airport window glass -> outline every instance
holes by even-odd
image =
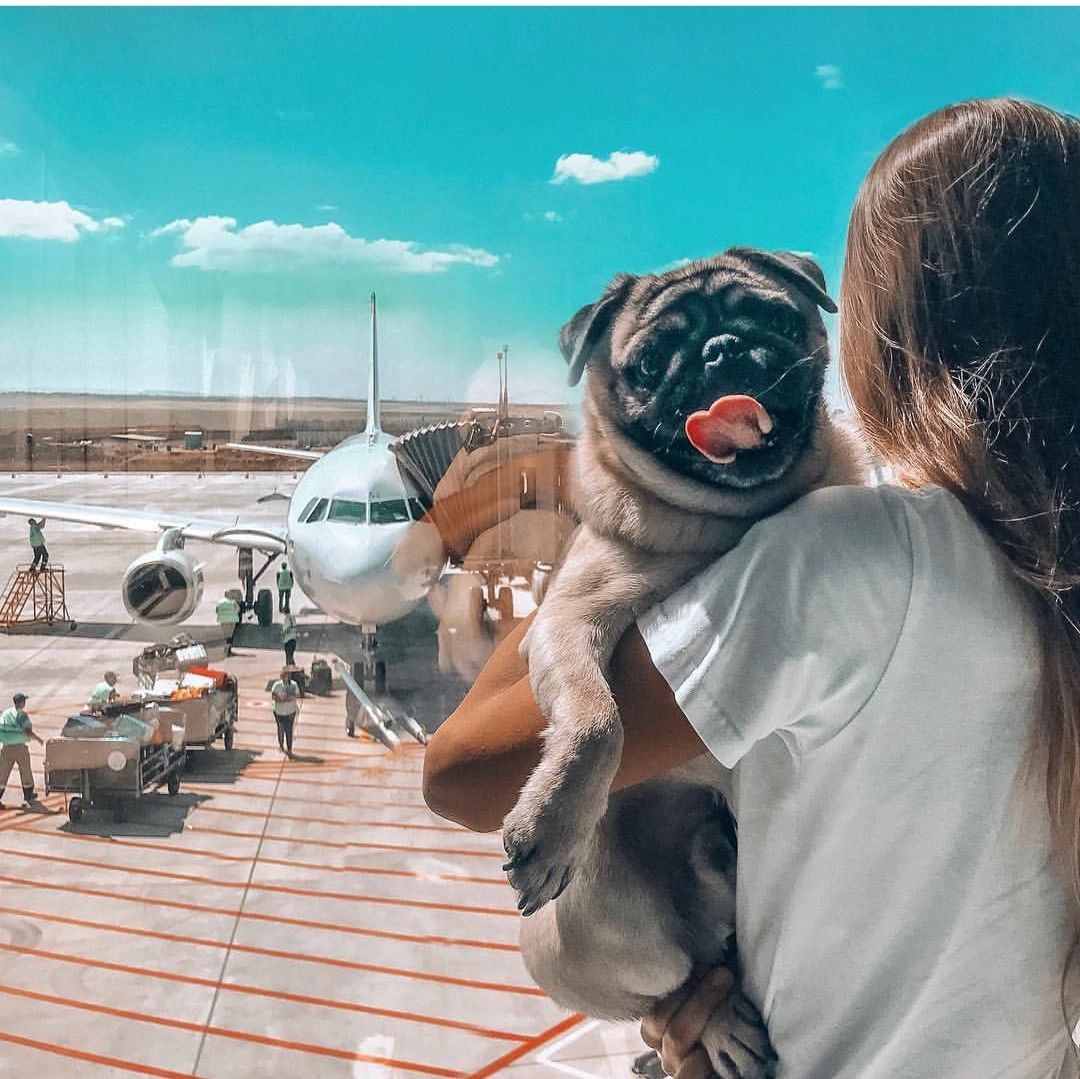
[[[49,952],[4,955],[4,984],[52,986],[65,954],[115,966],[109,980],[86,978],[67,995],[80,1006],[56,1024],[57,998],[21,1001],[20,1045],[0,1047],[0,1079],[18,1070],[50,1079],[65,1059],[101,1078],[135,1071],[232,1079],[304,1073],[409,1079],[454,1073],[504,1079],[569,1031],[565,1012],[534,990],[516,945],[514,896],[499,874],[505,855],[499,834],[470,835],[425,809],[421,790],[426,739],[458,706],[511,619],[529,610],[535,562],[554,562],[569,530],[563,519],[515,516],[518,472],[533,465],[541,416],[531,366],[561,395],[566,371],[557,331],[596,282],[549,310],[565,259],[549,281],[535,265],[486,251],[489,168],[480,163],[471,222],[433,159],[416,168],[414,132],[442,96],[393,79],[410,58],[438,66],[447,41],[507,40],[496,20],[477,38],[455,32],[462,14],[378,15],[332,8],[0,8],[0,546],[16,645],[6,644],[0,712],[23,690],[40,744],[28,744],[39,807],[16,820],[23,775],[13,770],[0,819],[29,867],[19,900],[29,922],[48,921]],[[160,906],[179,880],[189,924],[152,965],[175,987],[190,973],[208,973],[236,999],[216,1014],[213,1039],[170,1036],[169,1029],[205,1031],[205,994],[172,991],[167,1005],[132,1017],[114,1007],[143,991],[146,943],[170,925]],[[504,397],[495,358],[504,332],[521,336],[520,394]],[[389,93],[376,143],[401,136],[402,158],[370,156],[379,110],[345,108]],[[535,465],[538,506],[558,503],[561,462]],[[301,691],[291,723],[272,690],[286,664]],[[79,714],[108,671],[118,674],[111,710]],[[73,911],[91,916],[47,921],[60,874]],[[516,297],[534,288],[543,319],[524,327]],[[443,22],[428,59],[415,33],[424,21]],[[30,573],[38,531],[27,518],[42,521],[48,566]],[[546,222],[522,220],[522,234],[557,234],[554,208]],[[220,950],[240,910],[242,947]],[[534,182],[552,165],[528,158]]]
[[[360,524],[365,523],[367,516],[366,503],[356,500],[334,499],[331,503],[327,520],[345,523]]]

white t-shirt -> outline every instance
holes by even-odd
[[[1052,867],[1040,773],[1027,782],[1019,774],[1028,744],[1039,667],[1034,622],[1004,560],[952,495],[936,487],[912,492],[884,487],[817,491],[752,529],[736,548],[639,621],[652,655],[696,729],[717,758],[734,769],[734,805],[739,830],[737,932],[747,994],[760,1006],[779,1057],[779,1079],[1025,1079],[1057,1075],[1068,1044],[1060,1003],[1060,981],[1070,933],[1064,885]]]

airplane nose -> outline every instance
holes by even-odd
[[[405,595],[411,595],[418,599],[425,596],[441,572],[447,556],[441,535],[436,527],[429,522],[420,521],[413,524],[406,529],[395,546],[391,558],[391,566],[395,579]]]

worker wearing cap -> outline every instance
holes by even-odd
[[[290,599],[294,581],[293,575],[286,562],[282,562],[276,576],[276,583],[278,591],[279,613],[288,613],[290,609]]]
[[[116,688],[117,676],[114,671],[106,670],[103,676],[103,681],[95,686],[87,702],[87,710],[93,712],[99,711],[107,704],[117,699],[119,695]]]
[[[25,803],[29,805],[36,801],[37,796],[35,791],[30,758],[27,743],[30,737],[43,744],[42,739],[33,731],[31,721],[25,710],[26,694],[17,693],[12,697],[13,705],[0,714],[0,797],[2,795],[13,767],[18,765]]]

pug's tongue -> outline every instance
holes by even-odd
[[[738,394],[724,396],[714,401],[708,410],[695,412],[686,419],[685,428],[688,439],[695,448],[714,463],[727,464],[735,461],[736,451],[756,448],[772,429],[773,423],[768,413],[760,403],[750,396]]]

